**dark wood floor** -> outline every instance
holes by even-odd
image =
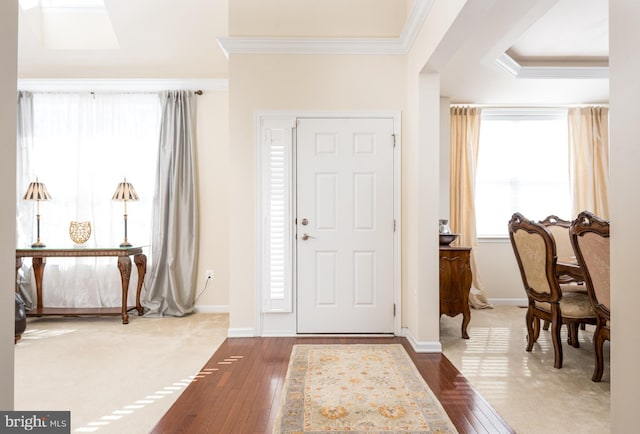
[[[314,338],[241,338],[227,339],[206,364],[194,382],[192,382],[151,432],[160,434],[185,433],[270,433],[278,410],[292,346],[298,344],[399,343],[403,345],[427,383],[440,401],[460,433],[510,433],[514,432],[494,410],[474,389],[444,355],[429,353],[415,353],[405,338]]]

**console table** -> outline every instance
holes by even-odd
[[[147,258],[143,253],[142,247],[115,247],[111,248],[34,248],[16,249],[16,285],[18,271],[22,264],[22,257],[32,257],[33,271],[35,277],[37,298],[36,308],[27,312],[27,316],[41,316],[50,315],[67,316],[90,315],[121,315],[123,324],[129,324],[128,311],[135,309],[139,315],[143,315],[143,308],[140,302],[140,296],[146,271]],[[43,280],[47,257],[117,257],[117,266],[120,271],[122,286],[122,303],[121,308],[64,308],[44,307],[42,302]],[[133,256],[138,272],[138,280],[136,292],[136,307],[127,308],[127,302],[131,267],[131,256]]]
[[[470,321],[469,294],[472,283],[472,275],[470,265],[470,254],[471,248],[467,247],[462,247],[440,246],[439,255],[439,272],[440,282],[439,286],[440,302],[440,316],[445,314],[451,317],[456,317],[459,313],[463,315],[462,325],[461,330],[463,339],[469,339],[467,331],[467,327]]]

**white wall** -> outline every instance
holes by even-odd
[[[439,219],[443,219],[450,220],[450,130],[450,99],[447,97],[440,97],[440,145],[439,184],[440,188],[439,211]]]
[[[407,109],[405,117],[405,131],[403,143],[402,223],[403,261],[403,319],[410,337],[425,345],[425,350],[436,350],[439,345],[439,278],[437,228],[441,203],[439,186],[440,174],[440,134],[441,122],[440,77],[437,73],[424,70],[465,1],[449,1],[445,2],[435,2],[407,56]]]
[[[640,242],[637,219],[640,208],[640,197],[637,190],[640,183],[640,148],[639,144],[640,130],[640,108],[638,104],[640,93],[640,59],[635,41],[640,38],[640,2],[621,0],[610,0],[610,153],[610,213],[612,225],[611,236],[612,335],[611,354],[611,432],[616,433],[637,432],[638,410],[637,401],[640,388],[640,376],[637,368],[640,357],[640,348],[637,344],[638,307],[640,303],[640,292],[638,288],[638,268],[637,253]]]
[[[480,283],[491,303],[500,304],[519,304],[526,303],[526,296],[517,263],[509,239],[495,241],[484,241],[480,240],[474,251],[478,269],[478,276]]]
[[[2,63],[0,70],[0,156],[0,183],[3,187],[0,193],[3,205],[0,209],[0,404],[1,410],[13,410],[14,404],[14,316],[15,236],[16,147],[16,117],[18,18],[18,0],[0,1],[0,56]]]

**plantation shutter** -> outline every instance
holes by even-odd
[[[260,147],[261,157],[261,204],[262,238],[261,255],[263,306],[263,312],[292,312],[292,255],[293,245],[291,226],[293,218],[292,209],[292,124],[291,120],[268,120],[263,123],[261,132],[262,142]]]

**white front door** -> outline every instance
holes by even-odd
[[[393,261],[394,257],[394,160],[393,119],[300,119],[297,126],[296,242],[297,246],[297,327],[299,333],[392,333],[394,329]]]

